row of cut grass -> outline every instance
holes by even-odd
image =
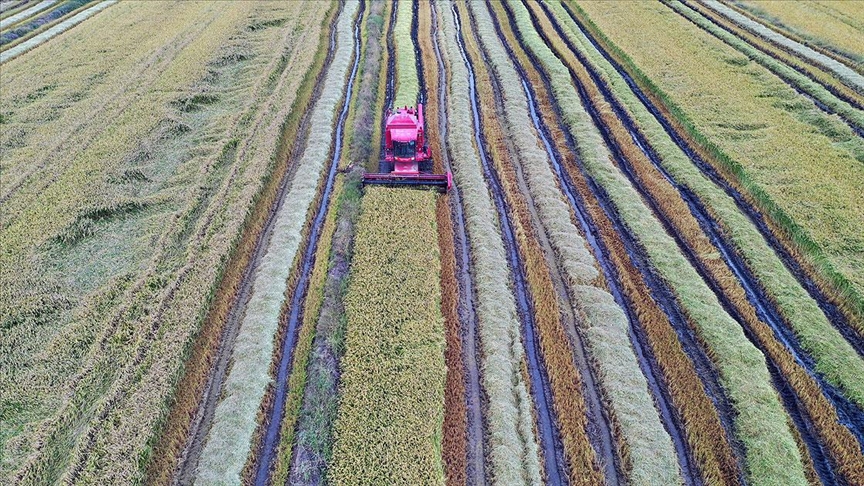
[[[603,482],[604,475],[588,436],[587,404],[583,395],[584,383],[579,369],[575,367],[571,340],[565,332],[557,295],[538,238],[537,229],[532,224],[527,198],[519,191],[515,167],[517,160],[515,150],[511,152],[505,140],[515,135],[512,125],[506,126],[497,110],[493,84],[497,82],[481,59],[479,41],[488,47],[491,24],[478,22],[478,32],[470,33],[472,23],[467,12],[460,17],[465,47],[474,68],[480,104],[484,107],[480,114],[489,157],[500,179],[509,210],[519,252],[530,290],[535,330],[539,338],[541,362],[548,374],[553,408],[564,451],[565,461],[571,466],[567,472],[572,484],[598,484]],[[532,387],[542,390],[542,383],[531,383]],[[526,141],[516,137],[514,144]],[[489,51],[483,59],[489,61]],[[579,234],[572,228],[573,234]],[[536,144],[536,139],[529,143]],[[471,10],[476,14],[477,8]]]
[[[620,284],[649,340],[649,344],[665,378],[674,405],[681,417],[689,446],[697,462],[702,477],[710,484],[730,484],[736,481],[736,464],[715,408],[705,392],[693,365],[685,353],[669,320],[655,301],[637,269],[630,263],[628,254],[614,226],[602,209],[597,204],[585,204],[585,210],[594,222],[595,228],[609,253],[609,260],[615,267]],[[583,201],[591,201],[594,197],[583,174],[579,171],[576,155],[568,145],[566,136],[559,127],[552,101],[544,83],[514,36],[507,22],[502,22],[502,30],[530,80],[552,139],[562,157],[563,167]],[[499,18],[505,18],[500,4],[493,4]]]
[[[489,12],[484,9],[475,9],[479,35],[487,51],[489,61],[496,71],[503,94],[506,122],[524,172],[542,223],[564,271],[570,292],[574,298],[578,313],[577,322],[598,367],[600,382],[611,407],[609,411],[621,428],[622,455],[629,459],[628,470],[635,482],[657,482],[668,484],[678,481],[678,468],[671,442],[661,423],[630,343],[627,317],[608,292],[596,283],[599,276],[593,256],[589,253],[558,187],[546,153],[540,148],[537,136],[533,130],[526,130],[531,124],[526,97],[520,85],[520,78],[495,32]]]
[[[672,287],[696,331],[707,347],[718,368],[722,383],[739,414],[736,418],[737,433],[746,448],[748,475],[753,481],[781,481],[785,484],[806,484],[797,447],[787,424],[785,412],[773,387],[762,355],[747,339],[739,326],[723,309],[716,297],[681,253],[623,174],[612,164],[608,150],[571,83],[570,74],[533,29],[528,10],[520,3],[513,2],[517,24],[527,44],[548,71],[555,96],[565,121],[577,143],[587,171],[607,192],[621,217],[646,250],[649,259],[661,275]]]
[[[661,14],[661,6],[639,4],[632,11],[620,12],[616,6],[600,10],[597,4],[589,2],[573,9],[583,9],[591,18],[585,25],[659,106],[668,112],[676,127],[702,156],[713,164],[758,206],[805,264],[822,287],[843,303],[853,325],[861,331],[864,302],[861,297],[862,251],[864,241],[856,229],[864,217],[861,213],[861,193],[855,189],[864,178],[864,168],[842,144],[842,139],[831,139],[830,119],[762,69],[739,65],[731,49],[682,19]],[[657,41],[649,45],[636,41],[631,31],[620,28],[620,20],[609,21],[611,15],[618,15],[656,34]],[[659,52],[666,59],[678,60],[672,70],[667,63],[657,63]],[[711,87],[712,97],[700,96],[707,85]],[[614,45],[607,36],[615,36]]]
[[[277,215],[268,248],[261,260],[255,275],[251,294],[232,353],[234,357],[231,369],[224,383],[221,399],[216,408],[210,432],[201,454],[196,482],[207,483],[238,481],[247,458],[257,421],[257,413],[266,388],[271,379],[268,368],[274,348],[273,338],[276,333],[292,262],[301,244],[301,236],[308,208],[317,194],[322,171],[326,165],[331,147],[332,138],[329,130],[310,130],[303,155],[296,161],[297,168],[290,188]],[[338,103],[343,97],[345,77],[353,54],[353,25],[359,2],[348,2],[340,12],[336,27],[337,35],[336,50],[311,119],[324,126],[333,126]]]
[[[718,251],[702,234],[698,223],[690,213],[684,200],[632,141],[629,135],[617,119],[609,120],[606,114],[611,112],[585,72],[569,62],[580,83],[586,86],[589,98],[601,113],[605,125],[610,128],[611,135],[623,152],[643,188],[655,202],[658,209],[671,224],[709,277],[725,295],[736,312],[740,323],[749,329],[760,347],[788,378],[814,422],[818,432],[842,472],[853,482],[859,481],[864,471],[859,465],[862,458],[855,439],[851,432],[839,423],[837,412],[827,399],[818,385],[795,360],[790,352],[775,336],[773,330],[758,317],[755,309],[749,302],[742,286],[722,259],[716,257]],[[826,331],[835,333],[835,342],[846,347],[837,349],[849,352],[847,361],[851,365],[863,366],[855,352],[833,327],[827,326]],[[856,386],[853,379],[847,388]]]
[[[30,297],[46,284],[33,285],[24,268],[13,265],[23,253],[50,288],[58,271],[70,287],[52,287],[66,302],[60,309],[37,307],[28,313],[26,295],[5,300],[3,322],[14,323],[4,335],[3,346],[18,352],[2,354],[18,364],[3,365],[4,399],[22,403],[22,415],[12,418],[2,430],[18,438],[4,443],[4,477],[13,461],[28,460],[16,475],[24,482],[53,482],[71,463],[84,478],[140,477],[189,344],[196,331],[228,254],[270,164],[278,129],[257,134],[253,143],[268,148],[267,154],[243,156],[231,169],[226,164],[249,127],[238,124],[242,115],[276,117],[278,112],[259,108],[275,91],[265,82],[279,63],[279,55],[261,55],[254,62],[223,67],[214,63],[230,47],[229,37],[241,34],[250,18],[280,16],[284,8],[254,8],[248,4],[224,11],[177,4],[170,9],[127,5],[105,14],[82,28],[80,40],[64,39],[4,66],[3,95],[11,94],[15,112],[9,119],[13,126],[28,129],[47,106],[75,112],[116,89],[116,84],[94,83],[83,91],[56,65],[69,62],[85,73],[96,50],[111,58],[120,52],[132,62],[174,43],[176,38],[137,43],[142,32],[128,29],[129,38],[110,40],[117,23],[138,17],[139,28],[149,38],[153,22],[184,38],[184,48],[177,48],[143,80],[159,85],[139,103],[134,92],[113,101],[126,105],[129,116],[99,120],[109,126],[108,136],[92,137],[90,147],[72,146],[66,155],[74,160],[75,177],[43,177],[55,197],[45,204],[55,211],[92,214],[90,231],[67,244],[54,244],[50,233],[2,256],[4,276],[4,291],[22,284],[31,288]],[[174,115],[197,130],[208,130],[210,139],[204,143],[189,129],[165,144],[157,121],[175,110],[171,104],[176,97],[217,82],[241,82],[247,88],[199,111],[194,119],[181,113]],[[76,183],[100,195],[88,204],[103,204],[112,198],[157,194],[162,204],[140,213],[114,214],[77,207]],[[249,50],[270,54],[293,26],[239,37],[250,43]],[[39,91],[39,85],[5,85],[9,77],[21,76],[22,70],[55,87],[38,97],[15,99],[22,89]],[[93,310],[91,297],[119,286],[122,293]],[[43,122],[57,134],[69,130],[61,118]],[[149,145],[147,159],[133,158],[145,143]],[[210,70],[223,78],[200,80]],[[121,132],[126,136],[115,146],[111,136]],[[33,387],[33,376],[40,376],[45,386]],[[107,146],[117,156],[104,158]]]
[[[448,146],[453,164],[454,177],[463,198],[477,295],[476,311],[480,324],[480,345],[483,368],[482,382],[488,401],[485,420],[488,424],[488,458],[495,479],[507,484],[539,483],[541,479],[540,459],[534,431],[532,410],[525,377],[521,370],[524,355],[515,303],[509,285],[509,271],[504,264],[506,256],[497,222],[497,217],[485,183],[471,131],[466,128],[473,126],[468,95],[468,71],[461,58],[456,36],[456,22],[450,3],[436,2],[444,54],[449,61],[448,120]]]
[[[831,383],[841,388],[857,403],[864,405],[864,385],[857,377],[864,375],[864,361],[829,321],[815,302],[800,285],[759,233],[757,229],[736,206],[734,201],[720,188],[710,182],[672,141],[658,122],[630,90],[624,81],[575,26],[565,20],[560,22],[571,40],[593,64],[621,102],[638,123],[640,129],[660,157],[662,164],[676,180],[703,200],[714,218],[719,221],[725,234],[735,246],[801,341],[802,347],[816,359],[818,371]],[[567,13],[559,6],[551,5],[559,18],[568,19]]]
[[[835,5],[821,5],[816,2],[777,2],[761,0],[737,0],[729,4],[740,12],[749,16],[755,20],[761,20],[768,26],[784,35],[849,64],[860,73],[864,68],[864,51],[861,47],[864,43],[864,22],[860,16],[864,14],[864,10],[857,12],[858,18],[848,16],[834,8],[838,3],[848,3],[853,4],[857,2],[833,2]]]

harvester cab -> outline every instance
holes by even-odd
[[[383,156],[379,164],[379,173],[366,173],[363,177],[363,183],[396,186],[425,186],[438,187],[445,191],[449,190],[452,185],[452,173],[433,174],[433,160],[425,136],[425,128],[422,104],[418,104],[417,108],[411,107],[397,108],[395,112],[388,111],[385,126],[384,140],[385,144]]]

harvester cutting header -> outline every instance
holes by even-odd
[[[395,112],[388,110],[385,126],[385,145],[383,157],[379,165],[379,173],[366,173],[363,177],[364,184],[377,184],[395,186],[427,186],[438,187],[446,191],[452,186],[452,173],[433,174],[433,160],[425,136],[425,127],[422,104],[418,104],[417,108],[409,107],[397,108]]]

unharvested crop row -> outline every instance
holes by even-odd
[[[514,298],[509,287],[509,270],[501,264],[506,258],[501,235],[497,226],[497,217],[484,180],[476,148],[470,131],[465,128],[473,126],[470,108],[467,67],[462,63],[456,36],[455,19],[449,3],[436,2],[445,55],[450,61],[448,103],[448,145],[453,164],[454,176],[463,197],[469,241],[471,245],[477,296],[476,310],[480,323],[480,344],[483,367],[482,381],[489,403],[486,414],[491,472],[498,481],[510,484],[541,482],[541,467],[533,425],[530,396],[520,367],[524,356]]]
[[[789,38],[753,20],[733,9],[715,0],[703,0],[704,5],[749,33],[748,37],[755,36],[764,40],[776,47],[775,52],[779,50],[788,53],[790,56],[783,56],[785,61],[816,76],[820,70],[824,72],[830,71],[845,85],[852,89],[853,99],[857,98],[860,107],[864,96],[864,76],[842,63],[835,60]],[[829,78],[818,76],[827,82]],[[814,70],[813,66],[819,68]]]
[[[794,64],[785,63],[782,57],[760,43],[758,38],[754,39],[749,38],[746,32],[739,32],[740,28],[729,22],[724,22],[709,9],[702,7],[698,3],[688,3],[672,0],[664,2],[675,11],[748,57],[756,61],[784,80],[796,89],[806,93],[816,99],[831,113],[837,113],[854,128],[860,131],[864,129],[864,113],[837,96],[831,91],[831,87],[826,88],[807,76],[794,69]],[[856,133],[850,132],[849,138],[854,137]],[[724,26],[731,31],[725,30]],[[850,99],[847,94],[846,99]]]
[[[366,188],[358,221],[345,306],[347,322],[346,351],[341,363],[340,405],[335,428],[333,462],[327,476],[333,484],[391,481],[402,484],[425,484],[444,483],[440,449],[444,399],[443,320],[440,310],[440,256],[437,245],[437,226],[435,220],[435,193],[427,191],[397,191],[387,188]],[[413,211],[391,211],[402,207],[410,207]]]
[[[451,213],[449,196],[436,198],[436,216],[438,231],[438,242],[441,258],[441,306],[445,328],[445,362],[446,368],[444,414],[442,448],[442,457],[447,484],[452,486],[466,484],[467,461],[467,420],[465,374],[465,366],[463,362],[462,327],[457,309],[459,304],[453,219]],[[444,73],[440,72],[433,43],[432,3],[421,2],[418,7],[418,26],[417,41],[422,61],[427,103],[424,108],[429,146],[434,158],[434,171],[440,174],[444,169],[444,144],[438,129],[442,122],[439,110],[439,79]]]
[[[608,411],[615,424],[615,434],[621,449],[629,479],[639,482],[675,482],[678,477],[678,468],[673,447],[654,406],[630,342],[627,317],[608,292],[597,272],[595,260],[588,251],[574,224],[569,210],[556,184],[546,153],[540,148],[535,134],[520,127],[531,126],[525,93],[520,86],[520,80],[495,32],[488,12],[476,8],[479,31],[501,82],[506,116],[523,170],[528,175],[528,184],[553,247],[564,271],[566,284],[574,302],[579,330],[590,351]]]
[[[622,12],[623,16],[634,21],[639,28],[657,32],[657,42],[649,50],[660,49],[665,57],[677,58],[676,69],[685,73],[683,86],[671,86],[654,61],[656,53],[645,56],[646,45],[633,44],[631,34],[617,29],[618,21],[608,24],[605,18],[609,11],[598,11],[591,2],[571,6],[573,12],[596,40],[635,81],[670,122],[675,130],[702,159],[707,161],[758,208],[787,251],[798,257],[808,275],[839,305],[859,332],[864,332],[864,303],[857,288],[855,269],[861,264],[857,256],[837,246],[841,239],[855,238],[847,221],[856,221],[854,199],[857,193],[848,187],[850,182],[861,178],[860,170],[842,146],[832,145],[824,130],[815,134],[810,126],[825,127],[825,118],[810,105],[797,100],[794,92],[763,76],[744,76],[722,61],[728,48],[692,31],[683,20],[659,16],[655,8],[640,4],[635,12]],[[712,91],[724,110],[707,109],[704,99],[691,96],[691,87],[713,86]],[[820,201],[818,209],[801,207],[802,200]],[[700,43],[681,43],[674,39],[695,36],[701,39]],[[807,144],[801,143],[800,133],[808,133]],[[831,184],[812,185],[814,178]],[[770,127],[772,136],[766,139],[763,131]],[[718,78],[735,81],[718,84]],[[706,52],[705,44],[716,47]],[[783,167],[783,175],[777,173],[777,167]],[[616,35],[615,44],[607,36]],[[638,67],[630,56],[641,62]],[[738,154],[734,160],[728,153]]]
[[[864,24],[860,20],[864,10],[858,8],[856,13],[843,12],[840,3],[847,3],[851,9],[856,11],[855,2],[836,2],[832,4],[821,4],[814,2],[779,3],[770,1],[739,1],[727,4],[742,14],[762,23],[783,35],[848,65],[860,73],[864,70],[864,55],[859,47],[864,44]]]
[[[816,359],[818,371],[826,376],[828,381],[844,389],[853,400],[860,403],[864,389],[856,377],[864,373],[864,363],[854,350],[828,319],[815,302],[801,286],[754,226],[735,206],[735,202],[718,187],[701,174],[684,153],[672,143],[659,122],[650,114],[611,66],[571,24],[565,20],[560,22],[561,28],[567,32],[569,38],[592,63],[599,74],[638,125],[639,129],[659,156],[661,165],[680,183],[705,203],[706,209],[720,226],[729,240],[738,250],[768,296],[800,339],[803,348]],[[563,8],[553,5],[552,10],[560,18],[569,18]]]
[[[734,309],[737,316],[755,337],[760,347],[789,379],[793,389],[798,393],[815,424],[823,441],[828,447],[843,474],[854,483],[863,478],[862,458],[856,440],[849,430],[840,424],[836,411],[824,395],[818,385],[795,360],[792,355],[774,335],[772,329],[758,318],[743,289],[732,272],[723,260],[714,256],[718,251],[701,232],[699,225],[678,193],[663,177],[647,157],[634,143],[619,118],[607,116],[612,111],[582,66],[562,50],[558,50],[559,55],[568,60],[569,67],[586,90],[591,103],[595,105],[614,139],[643,188],[656,203],[655,207],[674,228],[702,269],[717,288],[721,289]],[[850,381],[846,388],[854,388],[855,381]]]
[[[773,388],[762,355],[747,340],[737,323],[726,314],[712,292],[680,252],[672,238],[667,235],[626,179],[611,162],[609,153],[597,128],[593,124],[571,81],[571,74],[554,55],[533,30],[528,10],[522,4],[514,4],[516,21],[527,45],[535,54],[548,72],[555,97],[565,122],[578,145],[586,170],[607,192],[621,217],[645,249],[651,263],[671,286],[689,319],[717,365],[721,380],[739,414],[736,419],[737,431],[746,448],[748,476],[752,478],[785,478],[786,483],[805,484],[797,448],[786,423],[785,413]],[[762,448],[763,443],[773,443],[773,449],[770,453]]]
[[[257,420],[256,415],[270,379],[268,367],[274,348],[273,338],[276,333],[291,266],[299,247],[307,209],[317,193],[322,171],[328,158],[332,141],[329,131],[311,130],[303,154],[297,162],[297,167],[291,187],[276,218],[273,234],[268,248],[259,265],[249,302],[233,350],[233,364],[224,385],[221,400],[216,408],[210,433],[202,452],[197,479],[202,482],[212,481],[218,478],[238,478],[246,461]],[[337,25],[337,45],[331,66],[325,78],[321,96],[314,109],[312,119],[324,126],[333,126],[337,104],[343,94],[345,77],[353,54],[352,27],[358,2],[348,2],[341,11]]]
[[[715,408],[703,390],[702,384],[666,316],[656,303],[638,270],[631,263],[618,233],[601,207],[595,204],[583,204],[617,272],[610,278],[619,280],[639,325],[644,329],[654,356],[660,366],[675,407],[682,420],[690,449],[695,457],[702,477],[711,484],[736,482],[736,464]],[[545,82],[521,48],[507,21],[502,4],[493,4],[499,18],[504,20],[500,25],[505,38],[510,45],[529,79],[537,96],[542,116],[561,157],[561,162],[582,201],[589,201],[594,198],[584,177],[578,169],[578,160],[564,133],[560,130],[555,115],[557,111],[547,93]],[[646,479],[646,474],[633,473],[642,479]],[[623,338],[628,339],[626,327]]]
[[[476,36],[467,34],[471,29],[467,13],[460,16],[466,49],[474,67],[480,97],[482,128],[489,156],[502,183],[508,207],[513,214],[514,229],[529,286],[543,363],[548,373],[556,418],[559,427],[566,460],[570,466],[568,473],[572,484],[597,484],[603,482],[603,473],[587,434],[588,427],[587,408],[584,397],[584,384],[579,371],[575,366],[570,341],[564,330],[557,295],[533,225],[527,204],[517,185],[515,169],[516,165],[515,154],[504,140],[515,135],[512,125],[507,130],[495,110],[496,100],[492,89],[495,82],[481,61]],[[531,387],[541,387],[542,383],[531,383]],[[488,34],[482,41],[489,42]],[[516,138],[515,143],[524,142]],[[573,227],[573,234],[579,234]]]

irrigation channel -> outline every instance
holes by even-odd
[[[487,468],[484,437],[486,428],[484,421],[485,397],[482,391],[478,359],[480,355],[479,340],[479,323],[474,308],[476,293],[473,285],[472,264],[465,218],[459,188],[455,184],[448,193],[449,204],[453,226],[454,246],[457,265],[458,307],[458,314],[461,325],[461,338],[462,360],[465,371],[465,396],[467,417],[466,430],[466,478],[468,484],[477,485],[486,484],[486,472]],[[426,6],[431,10],[432,40],[438,71],[438,133],[442,142],[447,140],[447,74],[440,48],[437,8],[431,3]],[[445,148],[440,155],[443,169],[452,172],[449,150]],[[448,146],[442,143],[442,148]]]
[[[345,90],[345,97],[336,127],[333,143],[332,156],[320,202],[311,225],[307,243],[300,263],[298,281],[292,295],[287,321],[281,326],[285,328],[285,335],[275,379],[276,383],[272,402],[265,421],[266,431],[263,436],[256,467],[255,482],[256,486],[265,486],[269,484],[272,461],[279,444],[281,423],[284,413],[285,402],[299,326],[302,321],[304,304],[311,274],[315,264],[318,241],[328,209],[342,148],[344,127],[349,108],[360,58],[360,27],[365,10],[365,2],[361,2],[354,27],[354,57],[352,67]]]
[[[543,453],[544,468],[547,480],[552,484],[566,484],[567,476],[560,436],[551,402],[551,388],[548,377],[542,364],[536,333],[533,310],[523,266],[518,250],[513,225],[510,219],[501,183],[491,166],[485,148],[480,116],[474,69],[465,50],[458,9],[455,4],[451,5],[455,21],[456,37],[462,58],[469,75],[469,98],[471,102],[475,140],[484,175],[488,183],[498,216],[514,287],[514,292],[521,324],[530,380],[531,394],[533,401],[540,446]]]
[[[604,49],[593,35],[581,22],[566,3],[561,3],[571,20],[592,45],[613,67],[644,106],[661,125],[667,134],[701,172],[707,178],[733,199],[741,212],[746,215],[762,235],[767,243],[788,269],[816,302],[828,318],[848,341],[853,345],[860,355],[864,356],[864,336],[860,336],[852,327],[846,316],[839,307],[819,286],[795,257],[790,249],[780,241],[760,211],[748,202],[747,198],[719,173],[716,167],[705,160],[668,118],[637,84],[627,71]]]
[[[837,413],[841,424],[851,431],[860,445],[864,443],[864,412],[816,373],[814,360],[805,353],[793,332],[789,329],[775,305],[765,294],[758,281],[733,247],[719,231],[717,222],[713,219],[697,197],[687,188],[677,183],[663,167],[654,151],[594,68],[572,44],[562,31],[558,22],[545,6],[541,5],[557,33],[588,72],[591,78],[617,116],[623,123],[636,144],[654,166],[682,197],[704,233],[718,250],[723,260],[745,292],[759,319],[770,327],[774,336],[792,356],[796,364],[805,370],[808,376],[816,382]],[[766,351],[765,345],[746,322],[739,307],[734,304],[723,288],[677,231],[669,217],[645,187],[600,117],[597,107],[590,101],[583,85],[572,72],[570,73],[584,103],[614,155],[619,167],[637,189],[689,260],[719,299],[727,312],[741,324],[749,340],[766,355],[771,373],[787,408],[804,439],[821,479],[830,483],[835,482],[829,458],[825,455],[811,416],[802,404],[785,374],[780,372],[780,365]],[[535,27],[550,47],[551,43],[531,14]],[[590,38],[584,28],[583,33]]]

